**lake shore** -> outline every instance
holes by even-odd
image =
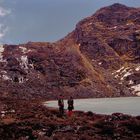
[[[0,101],[1,106],[0,129],[0,136],[1,140],[28,140],[34,139],[41,140],[83,140],[81,139],[90,140],[99,140],[106,139],[110,140],[119,139],[134,139],[138,140],[140,136],[140,116],[136,116],[126,115],[119,113],[115,113],[111,115],[105,115],[97,114],[90,112],[75,111],[72,117],[68,117],[66,113],[62,118],[59,115],[58,109],[49,109],[42,105],[42,101],[38,101],[34,100],[30,101],[22,100],[14,100],[3,98]]]
[[[74,99],[74,104],[75,110],[84,111],[91,111],[95,113],[102,114],[106,114],[111,115],[113,113],[117,112],[127,114],[133,115],[135,116],[140,115],[140,110],[139,105],[140,101],[140,97],[121,97],[117,98],[97,98],[79,99]],[[45,106],[50,107],[58,108],[58,104],[56,100],[52,100],[54,101],[50,101],[44,102],[44,104]],[[65,109],[67,109],[67,100],[64,100],[65,105]]]

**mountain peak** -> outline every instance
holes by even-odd
[[[120,11],[129,10],[132,8],[125,5],[119,3],[115,3],[111,5],[103,8],[100,10],[104,9],[102,10],[108,10],[112,12],[117,11],[119,11],[122,10]]]
[[[122,4],[118,3],[115,3],[110,6],[108,7],[115,8],[127,8],[128,10],[128,7]]]

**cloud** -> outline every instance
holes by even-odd
[[[0,24],[0,39],[3,38],[5,34],[4,35],[3,28],[3,24]]]
[[[0,42],[1,42],[3,38],[6,34],[8,30],[8,27],[7,27],[2,24],[0,24]]]
[[[11,14],[11,10],[10,9],[6,9],[1,6],[0,7],[0,45],[2,43],[4,38],[6,34],[9,29],[3,22],[3,21],[6,17],[7,15]],[[3,3],[5,1],[0,0],[0,3]]]
[[[4,9],[3,7],[0,7],[0,17],[3,17],[11,13],[11,10]]]

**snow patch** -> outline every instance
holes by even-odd
[[[100,65],[102,65],[102,62],[97,63]]]
[[[129,67],[125,68],[124,70],[122,70],[120,74],[125,74],[126,73],[127,76],[127,72],[131,71],[129,70]],[[128,77],[126,76],[126,77]],[[129,70],[129,71],[128,70]]]
[[[23,53],[26,53],[27,49],[27,48],[20,46],[19,47]]]
[[[20,48],[23,54],[30,52],[32,50],[28,50],[26,47],[20,46],[19,45],[19,50]]]
[[[15,110],[14,109],[9,111],[12,113],[15,113]]]
[[[125,25],[129,26],[130,25],[134,25],[134,23],[128,23]]]
[[[21,56],[21,58],[20,65],[22,69],[27,70],[31,68],[34,69],[34,65],[33,64],[29,64],[28,59],[29,58],[25,55]],[[22,81],[22,79],[20,80]],[[21,82],[21,83],[22,83],[23,82]]]
[[[122,67],[116,71],[112,73],[112,75],[120,73],[118,74],[120,74],[125,71],[126,71],[126,68],[124,67]],[[122,70],[123,70],[123,71],[122,72]]]
[[[121,79],[122,80],[126,77],[127,77],[133,73],[127,72],[126,72]]]
[[[5,111],[1,111],[1,114],[5,114],[7,112]]]
[[[2,45],[0,45],[0,53],[3,53],[4,51],[4,46]]]
[[[116,73],[122,72],[120,71],[122,70],[126,67],[121,67],[120,69],[115,72]],[[114,73],[113,72],[113,74],[114,74]]]
[[[121,76],[121,80],[124,80],[125,77],[127,77],[132,74],[131,69],[128,67],[124,68],[126,67],[123,67],[121,68],[114,73],[118,74],[114,77],[119,77],[119,74]]]
[[[118,78],[119,76],[120,75],[115,75],[115,78]]]
[[[0,45],[0,62],[3,62],[3,58],[4,46],[2,45]]]
[[[28,69],[28,57],[24,55],[25,56],[21,56],[21,64],[20,62],[21,68],[26,69]]]
[[[128,26],[130,25],[134,25],[134,23],[132,22],[130,23],[125,24]]]
[[[5,114],[1,114],[1,117],[5,117]]]
[[[119,26],[115,26],[113,27],[109,27],[109,29],[117,29],[118,27]]]
[[[34,65],[33,64],[29,64],[30,68],[34,69]]]
[[[112,76],[113,74],[115,78],[119,78],[119,76],[121,81],[124,80],[125,77],[127,77],[132,74],[132,69],[129,68],[131,67],[128,67],[124,68],[126,67],[121,67],[120,69],[113,73],[112,72]],[[114,74],[115,74],[116,75],[114,75]]]
[[[91,22],[87,25],[92,25],[92,22]]]
[[[139,33],[140,33],[140,30],[137,30],[134,32]]]
[[[139,66],[134,70],[139,71],[140,71],[140,66]]]
[[[19,78],[19,83],[23,83],[24,82],[24,78],[22,77]]]
[[[78,46],[80,47],[81,45],[79,42]]]
[[[129,82],[129,85],[135,84],[134,83],[131,79]]]
[[[140,97],[140,84],[130,87],[135,90],[134,91],[138,97],[139,95]]]
[[[2,75],[2,79],[5,80],[11,80],[9,76],[7,75]]]
[[[116,29],[117,27],[118,26],[114,26],[113,29]]]
[[[1,73],[3,74],[7,74],[7,71],[2,70]]]
[[[10,80],[12,79],[8,76],[6,71],[2,70],[0,74],[0,77],[4,80]]]

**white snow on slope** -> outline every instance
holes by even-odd
[[[134,70],[139,71],[140,71],[140,66],[139,66]]]
[[[135,84],[134,83],[131,79],[129,82],[129,85]]]
[[[20,46],[19,47],[23,53],[26,53],[27,52],[27,48]]]
[[[133,70],[128,67],[124,68],[126,67],[121,67],[121,68],[113,73],[111,74],[114,75],[115,78],[119,78],[120,76],[120,80],[125,80],[123,79],[127,77],[132,74],[133,74],[132,71]]]
[[[22,77],[23,76],[19,77],[19,83],[23,83],[24,82],[24,78]]]
[[[100,65],[102,65],[102,62],[97,63]]]
[[[124,80],[125,77],[127,77],[133,73],[129,72],[126,72],[121,78],[121,80]]]
[[[121,67],[120,69],[113,73],[112,74],[118,73],[121,72],[122,69],[123,71],[124,67]]]
[[[4,80],[10,80],[12,79],[8,76],[6,71],[2,70],[0,74],[0,77]]]
[[[8,75],[4,75],[2,76],[3,80],[10,80],[10,77]]]
[[[26,47],[20,46],[19,45],[19,50],[20,48],[23,54],[27,53],[31,51],[29,48],[29,51]]]
[[[113,29],[116,29],[117,27],[118,26],[114,26]]]
[[[3,60],[3,55],[4,49],[3,45],[0,45],[0,62],[4,61]]]
[[[135,90],[134,91],[138,97],[139,95],[140,97],[140,84],[130,87]]]
[[[21,57],[21,63],[20,64],[23,69],[28,69],[28,59],[26,55],[22,56]]]
[[[121,75],[125,75],[125,73],[127,77],[127,73],[132,70],[128,67],[124,68],[120,73]]]

